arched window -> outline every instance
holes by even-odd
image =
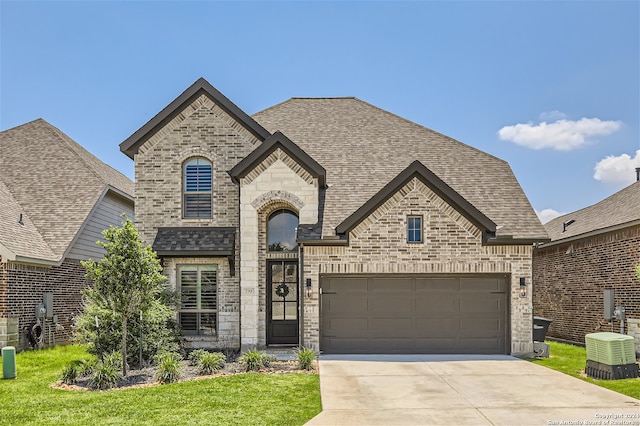
[[[296,232],[299,220],[297,215],[289,210],[281,209],[274,212],[269,216],[267,228],[268,248],[269,251],[291,251],[295,250],[297,246],[296,239]]]
[[[212,218],[212,163],[203,158],[193,158],[185,163],[183,167],[183,214],[185,218]]]

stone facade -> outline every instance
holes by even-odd
[[[289,209],[298,214],[300,223],[316,223],[318,219],[318,206],[319,192],[317,180],[297,164],[281,149],[277,149],[240,182],[241,218],[241,229],[250,231],[241,233],[241,252],[240,271],[242,278],[241,284],[242,338],[242,346],[246,348],[266,345],[266,258],[297,258],[297,254],[283,253],[267,253],[266,221],[268,217],[273,211],[283,208]]]
[[[603,309],[603,289],[615,289],[615,306],[623,305],[626,309],[627,329],[633,336],[633,326],[640,317],[640,283],[636,275],[635,265],[640,264],[640,225],[569,242],[536,249],[533,256],[534,286],[534,314],[553,320],[549,329],[548,336],[583,344],[585,334],[603,331],[619,332],[619,322],[615,320],[609,321],[604,320]],[[640,336],[636,336],[636,347],[640,349]]]
[[[529,287],[531,282],[531,246],[483,246],[481,231],[440,198],[418,179],[413,179],[350,232],[349,246],[304,246],[304,277],[312,280],[312,298],[304,298],[304,345],[319,350],[319,279],[325,274],[390,274],[394,273],[411,274],[476,274],[481,273],[506,275],[511,277],[510,311],[511,324],[511,354],[532,353],[532,310],[531,297],[519,298],[519,277],[525,277]],[[410,244],[406,242],[406,215],[422,215],[424,219],[424,244]]]

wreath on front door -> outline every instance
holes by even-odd
[[[276,291],[275,292],[277,296],[284,298],[289,294],[289,289],[287,285],[283,283],[276,287]]]

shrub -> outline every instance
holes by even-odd
[[[60,377],[61,381],[66,384],[75,384],[79,375],[79,361],[74,361],[65,366],[62,371]]]
[[[313,366],[313,362],[316,356],[315,352],[311,349],[302,347],[296,349],[295,353],[297,358],[298,365],[300,369],[311,370]]]
[[[96,365],[97,361],[95,358],[92,358],[88,360],[82,360],[78,361],[77,369],[78,371],[78,375],[81,376],[87,376],[92,374],[93,370]]]
[[[276,357],[272,355],[269,355],[264,352],[254,349],[248,351],[241,355],[238,361],[245,367],[245,371],[258,371],[263,368],[269,366],[271,362],[275,361]]]
[[[188,357],[189,361],[192,366],[197,366],[202,356],[210,352],[204,349],[198,349],[191,352]]]
[[[200,374],[204,374],[208,375],[219,370],[224,367],[226,357],[223,353],[219,352],[215,352],[211,353],[207,352],[207,353],[201,355],[197,364],[198,370]]]
[[[162,383],[171,383],[177,381],[180,377],[180,362],[182,358],[181,355],[175,352],[164,352],[156,356],[156,363],[158,367],[156,374],[156,380]]]
[[[98,362],[93,369],[93,373],[89,382],[89,386],[94,389],[110,389],[118,384],[118,380],[120,379],[120,366],[115,364],[112,362],[106,362]]]

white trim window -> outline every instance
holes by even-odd
[[[194,335],[217,336],[217,267],[212,265],[183,265],[178,267],[178,287],[180,303],[179,308],[179,319],[184,335]]]
[[[212,163],[203,158],[193,158],[185,163],[183,167],[183,214],[184,218],[212,218]]]

